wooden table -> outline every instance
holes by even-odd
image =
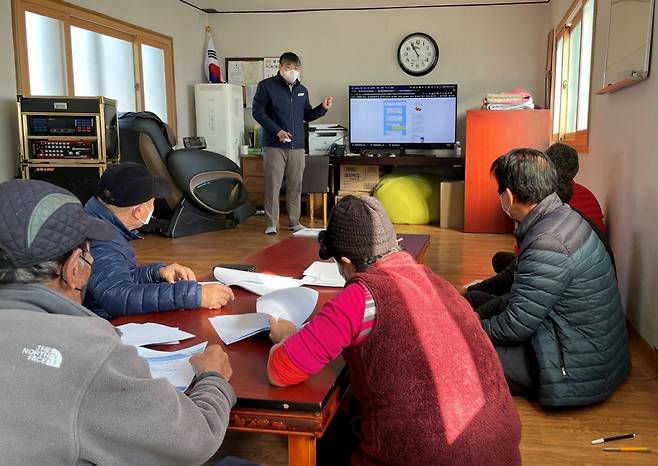
[[[220,315],[255,312],[257,296],[242,289],[234,289],[235,299],[230,305],[219,310],[199,309],[146,314],[123,317],[113,321],[114,326],[132,322],[155,322],[180,328],[195,335],[195,339],[188,339],[180,345],[171,345],[156,347],[165,350],[174,350],[206,341],[210,344],[221,344],[230,357],[233,370],[231,381],[238,398],[237,402],[231,413],[229,430],[278,434],[288,435],[289,465],[302,466],[314,466],[316,462],[316,439],[322,436],[337,410],[349,386],[346,366],[341,356],[304,383],[289,387],[274,387],[267,381],[266,366],[271,343],[266,332],[228,346],[223,344],[207,318]],[[291,237],[244,258],[241,263],[256,265],[258,272],[290,276],[299,278],[304,270],[314,261],[319,259],[317,237]],[[421,262],[429,246],[429,235],[403,235],[401,246]],[[315,312],[325,303],[339,293],[340,289],[324,287],[313,287],[320,293]]]

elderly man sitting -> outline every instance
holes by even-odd
[[[137,266],[134,251],[129,242],[140,238],[136,229],[149,223],[154,209],[154,199],[166,196],[171,188],[165,178],[152,176],[144,166],[136,163],[123,163],[109,167],[99,181],[97,196],[90,199],[84,207],[88,214],[105,221],[113,227],[114,235],[107,241],[95,240],[91,242],[91,250],[96,260],[84,301],[85,306],[102,317],[110,319],[126,315],[180,309],[219,308],[234,298],[231,289],[220,284],[198,284],[194,274],[189,268],[176,264],[155,263]]]
[[[516,233],[519,249],[509,293],[498,297],[492,292],[497,278],[492,278],[466,290],[466,296],[482,320],[482,326],[495,346],[501,360],[506,378],[513,394],[538,393],[540,402],[546,406],[558,407],[587,405],[602,401],[609,397],[630,372],[631,364],[623,309],[611,256],[597,233],[583,216],[562,201],[556,192],[558,178],[554,165],[546,155],[535,149],[516,149],[500,157],[493,163],[491,171],[497,182],[502,210],[518,223]]]
[[[0,184],[0,328],[4,329],[0,343],[0,379],[4,382],[0,399],[0,453],[4,465],[66,464],[71,465],[105,464],[153,466],[202,464],[216,452],[223,440],[236,396],[228,380],[233,372],[228,357],[219,346],[209,346],[204,353],[190,359],[198,378],[188,396],[178,392],[165,378],[153,379],[148,366],[132,346],[124,346],[113,326],[81,306],[81,293],[90,275],[93,260],[88,247],[89,241],[108,241],[115,235],[111,226],[86,214],[77,198],[67,191],[44,182],[33,180],[15,180]]]

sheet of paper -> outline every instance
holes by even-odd
[[[299,327],[305,322],[312,313],[318,300],[318,291],[307,288],[290,288],[273,292],[258,298],[256,306],[256,312],[262,314],[266,314],[291,321]]]
[[[309,285],[335,287],[345,287],[345,279],[340,274],[338,266],[335,262],[324,262],[316,261],[304,271],[302,282]]]
[[[245,105],[248,109],[253,107],[253,100],[257,90],[257,84],[251,84],[245,86]]]
[[[223,342],[228,345],[247,338],[261,332],[269,329],[269,316],[264,314],[250,313],[248,314],[243,314],[219,316],[208,318],[211,324],[218,335]]]
[[[138,354],[147,360],[153,378],[165,378],[179,391],[184,391],[188,388],[194,377],[194,372],[193,368],[189,362],[189,358],[193,355],[204,351],[207,345],[207,341],[202,343],[176,351],[170,352],[159,351],[146,348],[138,347]]]
[[[232,84],[243,85],[245,84],[243,69],[243,61],[228,61],[228,69],[227,73],[228,77],[228,83]]]
[[[142,346],[152,344],[161,344],[180,341],[196,336],[179,329],[156,323],[146,323],[142,324],[130,323],[118,327],[122,334],[121,337],[122,342],[127,345]]]
[[[189,361],[190,356],[182,355],[178,354],[173,356],[147,359],[151,373],[152,378],[165,378],[179,391],[185,391],[192,381],[194,377],[194,371]]]
[[[277,290],[288,288],[298,287],[302,285],[302,281],[288,277],[251,272],[242,271],[233,269],[215,267],[213,272],[216,280],[228,286],[238,286],[261,296]]]
[[[211,324],[224,343],[228,345],[247,338],[263,331],[269,330],[269,320],[271,316],[282,318],[292,321],[298,327],[302,325],[312,313],[317,303],[318,295],[317,291],[306,288],[290,288],[272,292],[258,299],[256,313],[219,316],[208,318]]]
[[[147,359],[151,358],[168,357],[178,355],[183,355],[190,356],[194,354],[203,352],[207,345],[207,341],[199,344],[186,348],[174,351],[160,351],[148,348],[141,347],[137,347],[137,351],[140,356]]]
[[[257,84],[263,79],[264,71],[264,66],[263,61],[242,61],[242,67],[244,80],[244,84],[248,85],[253,84]]]
[[[293,233],[293,236],[314,237],[318,237],[319,232],[325,230],[322,228],[305,228],[303,229]]]
[[[266,57],[263,62],[263,66],[264,72],[263,74],[265,79],[274,76],[278,73],[279,69],[279,58],[275,57]]]

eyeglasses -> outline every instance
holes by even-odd
[[[81,252],[80,259],[81,259],[86,263],[88,264],[91,269],[93,262],[93,257],[88,249],[82,249],[82,254]],[[89,254],[89,258],[90,256],[92,259],[91,263],[85,256],[87,254]]]

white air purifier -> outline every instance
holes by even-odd
[[[227,157],[240,166],[239,151],[239,146],[244,144],[244,109],[243,90],[242,86],[230,84],[196,84],[195,89],[196,127],[197,136],[205,137],[208,150],[215,152]]]

